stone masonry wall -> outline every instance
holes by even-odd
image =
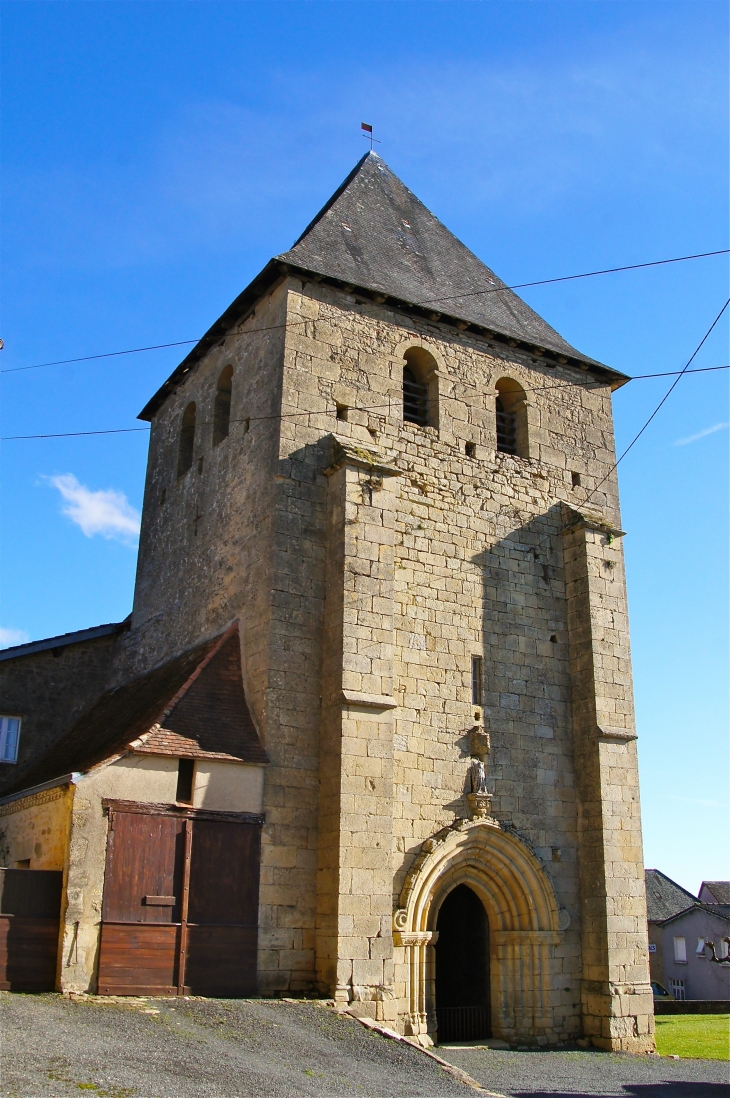
[[[325,436],[333,432],[379,449],[402,473],[395,521],[394,660],[394,768],[392,873],[394,897],[421,842],[466,811],[464,785],[469,754],[467,732],[474,719],[471,697],[471,656],[483,654],[485,670],[484,720],[493,740],[489,768],[493,815],[522,834],[541,859],[570,924],[554,954],[551,993],[556,1036],[572,1036],[581,1029],[579,852],[571,719],[571,685],[562,532],[565,526],[565,504],[578,508],[588,496],[609,523],[619,524],[615,477],[609,474],[614,457],[609,389],[572,366],[552,368],[529,355],[404,316],[321,285],[308,283],[301,294],[292,282],[286,343],[281,440],[282,475],[298,462],[297,484],[307,484],[315,507],[291,485],[288,514],[306,512],[312,524],[311,542],[324,543]],[[438,428],[402,423],[402,358],[409,347],[426,348],[437,364]],[[496,383],[502,376],[516,380],[526,392],[530,457],[520,458],[496,453],[494,402]],[[297,722],[315,721],[320,692],[298,692]],[[314,666],[321,648],[315,609],[306,628]],[[322,576],[321,560],[299,572],[298,592]],[[280,679],[283,695],[297,687],[293,673]],[[626,662],[620,672],[630,695],[630,673]]]
[[[17,764],[0,763],[0,795],[22,785],[22,774],[67,731],[81,714],[94,703],[105,687],[120,640],[119,634],[112,634],[0,661],[0,711],[4,715],[20,716],[22,720]]]
[[[151,667],[201,639],[222,630],[240,614],[244,678],[249,703],[263,734],[268,666],[269,585],[271,524],[278,446],[278,411],[285,297],[280,288],[261,301],[255,312],[211,351],[170,399],[162,406],[152,423],[132,626],[118,670],[119,680]],[[227,365],[233,366],[230,435],[216,446],[212,445],[214,405],[219,375]],[[176,477],[182,414],[190,401],[196,402],[197,416],[192,466],[183,477]]]

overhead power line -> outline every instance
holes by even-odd
[[[730,253],[730,248],[713,251],[599,270],[505,286],[495,286],[483,289],[436,299],[423,299],[413,303],[419,305],[454,300],[509,290],[545,285],[597,276],[671,264]],[[198,338],[78,357],[0,370],[0,374],[29,371],[52,366],[72,364],[193,344],[198,343],[202,337]],[[253,335],[260,332],[305,325],[307,321],[303,320],[241,331],[237,334]]]
[[[496,286],[481,290],[434,299],[419,300],[416,304],[427,304],[470,297],[499,292],[505,289],[512,290],[556,283],[608,274],[653,267],[724,254],[728,254],[730,248],[716,251],[647,262],[606,269],[599,270],[506,286]]]
[[[728,298],[702,338],[687,362],[647,420],[611,468],[585,499],[586,503],[590,500],[627,455],[656,416],[684,375],[691,372],[689,367],[693,361],[730,304],[730,298]]]
[[[44,434],[21,436],[7,436],[0,439],[0,441],[30,440],[37,439],[48,439],[72,437],[79,437],[97,435],[106,435],[124,433],[131,433],[145,431],[149,431],[150,427],[141,427],[139,428],[113,429],[91,431],[71,432]]]
[[[0,370],[0,374],[27,371],[52,366],[77,363],[144,352],[148,351],[192,344],[199,342],[199,339],[194,339],[161,344],[105,353],[49,362],[27,366],[11,368]]]
[[[91,436],[123,433],[148,432],[150,427],[115,429],[16,436],[7,436],[0,438],[0,442],[9,441]],[[293,413],[281,413],[268,416],[253,416],[230,420],[230,422],[256,422],[294,418],[308,417],[316,415],[325,415],[332,409],[324,409],[320,411],[305,411]],[[652,379],[676,375],[678,380],[682,375],[717,371],[730,369],[730,364],[721,366],[698,368],[691,370],[686,367],[680,371],[668,371],[636,376],[630,380]],[[350,411],[367,412],[390,411],[397,400],[387,404],[364,407],[350,407]],[[567,389],[570,383],[566,382],[559,385],[553,385],[526,387],[524,392],[534,392],[558,388]],[[587,382],[585,388],[607,387],[605,382]],[[209,421],[198,421],[196,426],[210,425]]]

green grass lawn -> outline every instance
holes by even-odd
[[[655,1017],[657,1053],[666,1056],[674,1055],[684,1058],[696,1058],[726,1060],[730,1059],[730,1014],[688,1014],[686,1015],[659,1015]]]

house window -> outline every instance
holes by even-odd
[[[705,958],[705,941],[704,937],[699,937],[697,943],[696,954],[698,958]]]
[[[526,408],[526,397],[524,391],[517,382],[509,378],[502,378],[496,384],[496,429],[497,451],[521,457],[529,457]]]
[[[193,799],[194,777],[194,771],[195,763],[193,759],[181,759],[178,760],[178,775],[176,797],[176,801],[182,803],[191,804]]]
[[[673,979],[670,980],[670,985],[672,993],[675,999],[679,1001],[684,1001],[686,997],[685,984],[684,979]]]
[[[179,442],[177,477],[180,478],[186,474],[193,464],[196,420],[196,404],[192,402],[187,405],[183,414]]]
[[[21,719],[17,717],[4,716],[0,718],[0,762],[9,763],[17,763]]]
[[[213,429],[213,446],[219,445],[229,434],[231,408],[233,368],[229,365],[224,368],[219,378],[214,406]]]
[[[472,681],[472,705],[480,707],[483,705],[483,658],[480,656],[473,656],[471,661]]]
[[[686,941],[685,937],[674,937],[674,959],[676,963],[687,963]]]

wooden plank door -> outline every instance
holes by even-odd
[[[260,824],[197,819],[194,821],[190,864],[189,904],[187,914],[187,960],[185,970],[185,984],[192,994],[226,997],[246,996],[256,993],[260,842]]]
[[[178,993],[181,973],[179,964],[186,839],[191,823],[181,817],[132,811],[110,810],[99,963],[99,994],[141,994],[174,995]]]
[[[0,989],[27,992],[53,991],[56,984],[62,881],[62,871],[1,868],[0,873]]]

